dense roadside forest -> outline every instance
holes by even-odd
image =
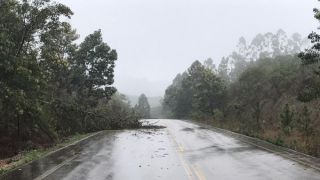
[[[230,130],[262,139],[316,156],[320,156],[320,93],[319,62],[320,36],[314,32],[308,36],[311,41],[304,39],[297,33],[289,37],[282,29],[275,33],[258,34],[249,44],[241,37],[236,50],[228,56],[223,58],[217,68],[213,63],[213,60],[209,58],[203,62],[195,61],[185,72],[178,74],[166,91],[163,103],[163,112],[166,116],[171,118],[200,120]],[[315,16],[319,21],[320,17],[319,10],[315,10]],[[305,50],[309,45],[310,49]]]
[[[72,16],[73,12],[65,5],[47,0],[5,0],[0,2],[0,126],[0,158],[16,155],[20,151],[50,145],[70,135],[108,129],[131,128],[140,126],[138,113],[130,105],[126,97],[116,92],[116,88],[112,86],[114,82],[114,70],[118,52],[107,45],[103,40],[101,30],[96,31],[89,35],[80,43],[76,43],[79,37],[76,32],[68,22],[64,21]]]

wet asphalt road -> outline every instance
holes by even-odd
[[[220,179],[225,180],[232,179],[251,180],[264,179],[287,180],[305,180],[320,179],[320,172],[311,168],[301,165],[293,161],[241,141],[235,138],[213,130],[204,128],[198,125],[188,121],[172,120],[149,120],[158,125],[167,126],[163,129],[151,129],[135,130],[113,131],[105,132],[82,147],[77,149],[77,153],[69,156],[65,154],[63,160],[58,162],[53,161],[49,168],[37,173],[25,172],[23,176],[15,177],[17,179],[50,179],[54,180],[58,179],[75,180],[89,179],[98,180],[151,180],[156,179],[177,180],[184,179],[205,180]]]

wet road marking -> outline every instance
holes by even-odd
[[[69,162],[73,160],[77,157],[79,156],[75,155],[67,159],[58,165],[48,170],[41,175],[35,178],[34,180],[41,180],[47,177],[63,166],[67,164]]]
[[[206,178],[204,174],[200,168],[196,165],[192,165],[194,166],[192,167],[194,172],[195,172],[195,173],[199,180],[206,180]]]
[[[285,159],[287,158],[288,159],[295,162],[299,163],[304,166],[315,169],[315,170],[320,171],[320,168],[311,164],[307,163],[296,158],[293,158],[289,156],[291,155],[287,155],[281,152],[278,152],[274,150],[267,148],[251,142],[243,139],[242,138],[240,139],[243,143],[244,142],[250,145],[254,146],[271,153],[272,154],[277,155]]]
[[[183,154],[178,153],[179,158],[184,168],[184,169],[186,172],[189,179],[191,180],[195,179],[193,178],[193,174],[191,170],[191,169],[184,159],[182,155]]]
[[[168,133],[172,138],[172,139],[177,146],[178,148],[177,153],[178,151],[178,156],[183,167],[189,179],[190,180],[195,180],[194,175],[196,176],[198,180],[206,180],[206,178],[198,166],[194,165],[193,167],[189,165],[188,164],[186,160],[184,158],[184,147],[176,141],[175,137],[167,127],[166,129]]]
[[[170,131],[170,129],[169,131],[167,127],[166,130],[170,136],[171,136],[173,141],[176,145],[178,147],[177,152],[178,156],[183,168],[184,168],[185,171],[189,180],[193,180],[194,178],[193,179],[193,174],[190,167],[188,165],[183,157],[182,153],[184,152],[184,147],[183,149],[182,145],[178,144],[174,137],[174,136]]]
[[[182,153],[184,152],[184,147],[180,144],[178,144],[179,151]]]

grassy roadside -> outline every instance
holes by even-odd
[[[272,144],[278,146],[296,151],[316,158],[320,158],[320,154],[317,152],[311,150],[317,148],[309,145],[311,144],[308,144],[308,140],[293,131],[289,136],[285,135],[283,132],[275,130],[267,129],[266,129],[262,132],[258,132],[254,134],[248,133],[246,133],[237,128],[237,125],[225,123],[222,123],[218,121],[206,120],[195,120],[193,121],[198,122],[218,128],[236,133],[261,140]],[[319,137],[316,142],[320,142]]]
[[[15,156],[4,160],[0,160],[0,176],[6,173],[7,172],[19,167],[25,164],[33,161],[45,156],[50,153],[56,150],[69,145],[75,142],[94,134],[95,133],[90,133],[86,134],[78,134],[71,136],[67,138],[61,142],[54,145],[48,148],[41,148],[28,151],[22,152]]]

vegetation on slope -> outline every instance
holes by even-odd
[[[258,35],[261,42],[255,38],[249,48],[243,45],[245,41],[241,38],[239,49],[227,58],[223,58],[217,70],[210,60],[206,60],[202,65],[199,61],[195,61],[186,72],[177,75],[172,84],[166,91],[163,104],[164,113],[171,118],[188,118],[207,121],[217,126],[248,135],[261,138],[277,144],[285,146],[320,157],[320,140],[319,136],[320,122],[320,99],[318,98],[319,80],[318,74],[313,72],[317,69],[318,55],[313,53],[320,47],[316,45],[305,53],[301,53],[298,58],[295,53],[302,51],[295,46],[294,51],[281,51],[284,49],[292,49],[293,45],[301,43],[301,38],[296,38],[297,42],[294,44],[294,38],[286,43],[286,47],[278,46],[272,49],[262,48],[262,45],[267,45],[270,39],[274,42],[281,42],[283,39],[278,33],[270,38],[271,33],[267,33],[265,37]],[[314,39],[314,34],[309,37]],[[286,35],[281,31],[282,36]]]
[[[116,90],[112,85],[114,81],[114,69],[118,54],[103,41],[101,30],[96,31],[86,37],[80,44],[76,43],[78,36],[70,24],[62,19],[71,18],[73,12],[65,5],[47,0],[6,0],[0,2],[0,113],[0,158],[11,156],[22,150],[31,149],[41,146],[49,146],[64,137],[79,133],[84,133],[113,128],[139,127],[138,117],[125,99],[120,94],[115,94]]]

